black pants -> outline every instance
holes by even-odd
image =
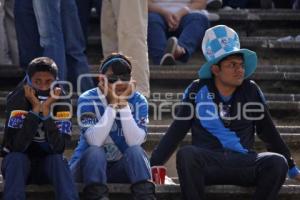
[[[286,159],[281,155],[274,153],[267,152],[258,154],[254,152],[243,154],[230,151],[218,152],[199,148],[195,146],[189,145],[180,149],[177,154],[177,169],[183,197],[184,200],[204,200],[204,191],[205,185],[210,185],[225,184],[245,186],[256,186],[256,188],[253,199],[258,200],[273,200],[277,199],[278,193],[287,176],[288,167]]]

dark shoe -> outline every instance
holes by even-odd
[[[166,55],[165,53],[160,62],[160,65],[176,65],[176,62],[174,57],[171,53],[167,53]]]
[[[209,10],[216,10],[221,8],[223,3],[222,0],[208,0],[207,3],[206,9],[207,8]]]
[[[165,47],[164,54],[171,53],[169,54],[174,54],[175,51],[178,43],[178,41],[176,37],[170,37],[167,42],[166,49]]]
[[[131,185],[131,191],[133,196],[133,200],[156,200],[155,191],[155,186],[152,182],[148,181],[141,181]]]
[[[273,1],[271,0],[260,0],[261,8],[266,9],[271,9],[273,6]]]
[[[166,48],[165,48],[163,57],[161,58],[160,65],[174,65],[176,64],[174,56],[175,50],[176,52],[177,42],[178,42],[176,37],[170,37],[167,42]]]
[[[93,183],[94,184],[87,185],[83,190],[83,199],[86,200],[109,200],[108,195],[108,188],[107,186],[103,184]]]

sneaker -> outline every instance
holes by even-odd
[[[216,10],[221,8],[223,3],[222,0],[207,0],[206,8],[209,10]]]
[[[165,47],[164,54],[165,54],[169,53],[173,55],[174,55],[178,42],[177,38],[175,37],[170,37],[167,42],[166,49]]]
[[[173,54],[169,53],[165,53],[160,62],[160,65],[176,65],[176,62],[174,57]]]
[[[176,37],[170,37],[167,42],[166,48],[165,48],[163,57],[162,58],[160,62],[160,65],[174,65],[176,64],[174,54],[176,50],[178,41]]]

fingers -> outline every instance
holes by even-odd
[[[26,97],[31,103],[33,99],[34,100],[38,100],[37,99],[35,95],[35,90],[29,86],[28,85],[24,85],[25,98]]]
[[[135,80],[131,80],[128,84],[127,88],[126,89],[122,94],[120,98],[125,99],[126,99],[130,98],[134,91],[135,91],[136,87],[136,82]]]
[[[55,97],[59,97],[61,95],[62,89],[58,87],[55,87],[53,93]]]

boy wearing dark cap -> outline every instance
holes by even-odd
[[[121,54],[112,54],[103,61],[100,68],[99,84],[98,87],[87,91],[80,96],[78,102],[78,110],[77,115],[81,130],[81,134],[79,143],[71,159],[70,164],[71,171],[74,177],[76,182],[83,182],[84,186],[83,194],[85,199],[92,200],[108,199],[108,192],[107,183],[132,183],[131,189],[134,199],[143,200],[151,200],[155,199],[154,191],[156,189],[151,181],[150,165],[147,157],[141,146],[145,139],[147,133],[146,126],[148,119],[148,104],[146,98],[141,94],[135,91],[135,82],[131,77],[131,63],[127,57]]]
[[[62,99],[58,98],[63,94],[62,88],[55,87],[50,91],[51,86],[57,78],[57,67],[52,59],[45,57],[35,58],[29,65],[26,78],[18,85],[16,89],[7,96],[6,111],[6,120],[2,152],[4,159],[2,165],[2,173],[5,179],[5,183],[3,199],[8,200],[12,200],[16,199],[25,200],[25,188],[27,184],[53,184],[57,200],[75,200],[79,198],[76,190],[67,164],[63,158],[63,154],[66,141],[70,139],[72,122],[69,120],[72,115],[70,111],[66,105],[70,103],[68,98]]]

